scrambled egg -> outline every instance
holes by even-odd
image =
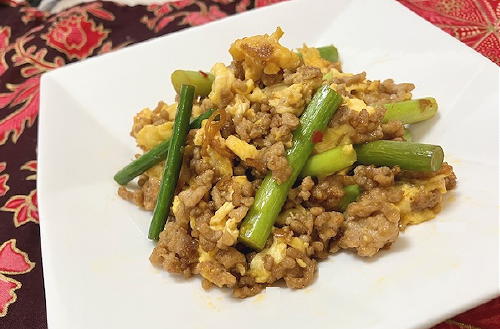
[[[236,207],[230,202],[225,202],[216,212],[211,218],[209,222],[209,226],[212,230],[217,231],[221,231],[228,234],[236,241],[239,233],[238,226],[237,228],[239,222],[234,218],[230,217],[230,212]]]
[[[263,90],[258,87],[257,87],[252,90],[252,91],[248,96],[248,98],[251,102],[256,103],[265,103],[267,100],[267,96],[263,91]]]
[[[321,72],[327,71],[332,65],[331,61],[326,60],[321,57],[319,52],[318,49],[314,48],[310,48],[305,45],[304,44],[303,48],[299,49],[299,51],[302,56],[303,61],[305,65],[312,66],[319,68],[323,71]]]
[[[306,98],[307,92],[305,84],[293,84],[289,86],[283,84],[275,85],[265,88],[265,93],[268,99],[268,104],[276,109],[276,112],[281,114],[286,113],[292,113],[296,115],[300,115],[303,111],[306,103]]]
[[[150,177],[161,179],[162,175],[163,175],[164,163],[165,162],[161,162],[159,163],[147,170],[146,170],[145,174]]]
[[[250,267],[248,274],[254,277],[257,283],[264,283],[268,281],[272,274],[264,268],[264,258],[267,254],[272,257],[276,265],[283,261],[286,256],[286,250],[288,245],[304,253],[309,245],[309,244],[298,237],[286,237],[273,235],[273,244],[268,248],[264,249],[260,252],[256,254],[250,263]],[[296,259],[299,266],[304,267],[305,263],[300,259]]]
[[[283,31],[278,27],[274,33],[270,35],[267,34],[248,37],[236,40],[231,46],[229,51],[235,61],[241,61],[245,74],[245,79],[251,79],[255,81],[260,79],[263,73],[268,74],[276,74],[282,69],[296,69],[300,64],[300,59],[297,54],[280,44],[279,39],[283,36]]]
[[[203,142],[205,135],[205,126],[208,121],[208,119],[204,119],[201,124],[201,128],[197,130],[193,139],[193,141],[194,145],[199,146],[200,146],[204,143]]]
[[[175,118],[177,107],[178,104],[176,103],[170,104],[172,105],[167,105],[167,104],[163,102],[159,102],[161,103],[157,106],[161,106],[161,111],[164,111],[168,113],[168,120],[173,121]]]
[[[255,159],[258,157],[259,153],[255,146],[248,143],[244,141],[233,135],[230,135],[225,141],[227,147],[237,155],[240,159],[244,160],[251,159]]]
[[[221,155],[210,147],[209,146],[207,151],[209,156],[209,161],[221,176],[232,176],[233,172],[233,168],[232,165],[231,160]],[[201,128],[196,131],[193,141],[194,145],[198,146],[202,146],[205,136],[205,127],[208,121],[207,119],[202,121]],[[224,141],[219,131],[215,137],[218,138],[222,141]]]
[[[323,139],[321,142],[314,144],[314,153],[320,153],[341,145],[345,145],[352,144],[351,136],[354,134],[354,128],[347,124],[343,124],[336,127],[326,129],[323,135]]]
[[[179,215],[180,207],[180,203],[181,203],[180,199],[177,194],[174,198],[172,205],[172,211],[175,217],[177,217]]]
[[[364,109],[366,109],[368,113],[372,114],[375,110],[372,106],[368,106],[363,100],[356,98],[350,98],[344,97],[344,103],[349,109],[357,112],[361,112]]]
[[[199,263],[204,262],[206,262],[214,260],[214,254],[215,256],[216,249],[214,249],[208,252],[204,251],[199,245],[198,248],[198,256],[199,254],[198,261]]]
[[[217,230],[221,231],[225,228],[226,224],[226,219],[230,211],[234,210],[234,205],[230,202],[225,202],[215,213],[211,218],[209,223],[212,230]]]
[[[211,72],[215,77],[214,81],[212,85],[212,89],[208,97],[213,103],[215,105],[220,107],[225,105],[223,99],[231,95],[232,91],[231,90],[233,84],[236,79],[232,70],[231,70],[222,63],[216,63],[212,68]]]
[[[326,129],[323,135],[323,139],[321,142],[314,144],[314,153],[320,153],[341,145],[352,144],[351,136],[355,134],[354,128],[348,124],[343,124],[338,126],[329,128]],[[359,112],[365,109],[371,114],[375,111],[375,108],[366,104],[363,100],[357,98],[353,98],[343,97],[343,105],[347,106],[350,110],[354,111]]]
[[[427,192],[438,190],[442,194],[447,193],[445,182],[445,175],[438,175],[428,180],[413,180],[410,182],[404,182],[400,184],[400,187],[403,192],[403,198],[396,206],[399,208],[401,217],[400,226],[403,227],[410,225],[418,224],[434,218],[440,212],[440,204],[433,208],[429,208],[416,211],[411,209],[411,204],[418,193]]]
[[[242,116],[249,110],[250,106],[250,102],[245,96],[240,94],[236,94],[234,99],[233,102],[226,107],[226,111],[234,117],[238,117]]]
[[[263,250],[255,255],[250,264],[249,275],[254,276],[256,283],[263,283],[267,281],[270,277],[271,273],[265,269],[264,264],[264,256],[269,255],[272,257],[275,263],[279,263],[285,258],[287,245],[285,241],[281,238],[275,236],[272,245],[268,248]]]
[[[136,135],[136,140],[138,145],[146,150],[149,150],[162,142],[170,137],[172,133],[173,123],[169,121],[159,125],[145,125]]]
[[[233,174],[233,170],[232,163],[230,159],[223,156],[216,151],[209,147],[208,149],[209,159],[210,164],[215,168],[219,175],[222,176],[232,176]]]

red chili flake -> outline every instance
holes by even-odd
[[[209,77],[208,76],[208,74],[200,70],[199,69],[199,73],[205,78]]]
[[[312,135],[312,142],[315,144],[321,142],[322,142],[323,138],[323,133],[320,131],[314,131]]]

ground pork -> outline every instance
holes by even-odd
[[[215,261],[206,261],[198,263],[197,268],[198,273],[204,278],[219,287],[227,286],[228,287],[233,287],[236,283],[236,277],[223,268],[222,264]]]
[[[361,95],[361,99],[368,105],[381,105],[387,103],[402,101],[411,99],[411,91],[415,88],[414,84],[408,83],[403,83],[397,84],[391,79],[387,79],[382,82],[378,81],[374,81],[374,87],[366,91]]]
[[[457,178],[453,170],[452,166],[445,162],[444,162],[439,170],[433,172],[417,171],[408,171],[402,170],[398,175],[398,179],[406,180],[409,179],[419,179],[423,180],[428,179],[434,177],[438,175],[445,175],[445,184],[447,190],[451,190],[455,188],[457,183]]]
[[[324,242],[337,235],[344,221],[344,217],[343,217],[342,213],[336,212],[323,212],[317,216],[314,221],[314,226],[320,239]]]
[[[124,199],[133,203],[139,207],[149,211],[153,210],[156,204],[157,195],[159,191],[160,185],[160,180],[154,177],[142,175],[138,182],[138,186],[132,187],[120,186],[118,190],[118,195]]]
[[[291,169],[288,163],[285,152],[285,147],[282,142],[278,142],[265,149],[261,153],[261,157],[259,160],[272,172],[272,176],[279,182],[281,183],[287,180],[291,173]]]
[[[159,266],[170,272],[175,273],[182,274],[185,276],[190,276],[198,260],[198,253],[197,251],[198,245],[197,241],[190,236],[186,228],[174,221],[168,223],[160,234],[160,238],[151,255],[150,260],[154,265]]]
[[[346,213],[346,220],[343,235],[339,241],[340,248],[354,248],[359,256],[373,256],[382,248],[389,245],[396,240],[399,234],[399,225],[400,215],[399,210],[393,203],[399,201],[402,196],[401,192],[396,189],[385,189],[375,188],[363,194],[359,200],[350,204],[347,208]]]
[[[383,137],[382,139],[389,140],[396,140],[401,141],[404,134],[404,125],[400,122],[402,121],[395,120],[381,125],[382,129]]]
[[[239,138],[247,142],[252,142],[250,141],[261,139],[269,133],[270,129],[271,121],[272,117],[270,113],[258,111],[254,115],[245,117],[246,116],[238,116],[233,118],[236,133],[238,134]]]
[[[308,203],[312,206],[318,206],[322,207],[328,211],[333,210],[337,210],[340,201],[344,194],[343,188],[342,177],[334,176],[327,176],[318,180],[318,183],[313,186],[311,190],[311,196]]]
[[[295,72],[293,71],[286,70],[284,74],[284,83],[289,84],[287,85],[302,83],[307,82],[312,84],[316,88],[321,85],[323,75],[320,69],[316,67],[312,66],[303,65],[298,68]]]
[[[231,177],[225,177],[219,180],[213,188],[211,192],[212,199],[217,209],[221,207],[226,202],[231,202],[236,207],[243,205],[249,207],[253,202],[253,197],[255,193],[255,189],[252,183],[244,176],[233,176]]]
[[[192,183],[188,189],[184,190],[178,194],[174,200],[173,212],[179,225],[187,226],[190,220],[189,211],[195,207],[212,188],[212,181],[214,177],[214,170],[207,170],[201,175],[194,178]]]
[[[300,126],[299,117],[318,87],[326,81],[343,97],[343,103],[329,122],[322,151],[316,143],[315,152],[321,152],[338,145],[355,144],[382,139],[403,140],[404,126],[400,121],[383,122],[385,103],[411,99],[412,84],[405,83],[397,84],[392,80],[378,81],[367,80],[365,71],[358,74],[343,73],[339,63],[330,63],[321,58],[316,48],[301,48],[302,57],[278,44],[282,31],[278,28],[274,34],[241,39],[233,44],[230,51],[234,61],[228,66],[217,62],[210,71],[216,76],[210,96],[194,100],[193,118],[210,109],[219,109],[225,123],[191,130],[186,141],[181,172],[167,223],[150,257],[152,263],[172,273],[188,276],[198,273],[202,278],[202,285],[206,290],[214,286],[231,288],[233,297],[242,298],[254,296],[271,284],[282,284],[295,289],[305,288],[314,281],[317,262],[342,249],[353,249],[362,257],[372,256],[395,241],[409,214],[437,213],[440,209],[444,193],[456,186],[456,177],[451,166],[445,163],[437,172],[413,172],[394,168],[357,165],[338,174],[325,177],[300,177],[288,194],[287,200],[262,251],[253,251],[237,242],[240,225],[252,206],[256,192],[265,176],[270,173],[279,182],[285,182],[292,172],[285,153],[292,145],[293,132]],[[160,102],[153,110],[145,109],[135,115],[131,133],[144,152],[170,136],[176,105]],[[139,177],[138,184],[119,187],[118,195],[147,210],[152,210],[155,206],[164,164],[160,163]],[[339,205],[344,193],[344,186],[358,184],[364,193],[342,213]],[[215,147],[205,135],[218,138]],[[234,144],[248,151],[241,156]]]
[[[120,186],[118,189],[118,195],[123,199],[127,201],[131,202],[139,207],[143,208],[144,202],[144,197],[142,189],[137,189],[133,190],[128,188],[124,186]]]
[[[418,193],[412,200],[411,205],[412,210],[417,211],[425,209],[431,209],[440,204],[442,200],[442,192],[435,190],[430,191],[422,191],[422,193]]]
[[[283,143],[286,148],[290,148],[292,145],[292,134],[294,130],[298,127],[299,123],[299,119],[294,115],[290,113],[285,113],[281,114],[274,114],[272,117],[270,127],[271,127],[270,134],[267,138],[271,140],[268,142],[274,144],[279,142]]]
[[[354,128],[355,134],[351,138],[353,143],[358,144],[372,141],[380,139],[383,137],[383,130],[381,124],[383,117],[384,111],[378,109],[370,113],[365,109],[364,109],[359,112],[350,110],[349,112],[348,123]]]
[[[237,283],[237,286],[233,290],[232,296],[236,298],[245,298],[254,296],[261,292],[265,287],[264,285],[255,283],[255,279],[252,276],[246,275],[241,277]]]
[[[353,177],[355,182],[364,189],[367,190],[377,187],[386,187],[390,186],[394,184],[395,175],[399,174],[399,167],[376,167],[372,165],[368,166],[360,165],[354,169],[354,175]]]
[[[294,248],[287,248],[286,254],[288,260],[292,259],[295,260],[292,268],[292,262],[288,261],[287,267],[282,266],[285,268],[285,273],[283,277],[287,287],[295,289],[301,289],[305,287],[310,285],[313,281],[317,263],[315,260],[308,257],[304,254]]]

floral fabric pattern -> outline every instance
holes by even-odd
[[[31,7],[21,0],[0,0],[0,107],[0,327],[12,329],[30,328],[43,329],[47,328],[44,296],[38,221],[51,219],[39,218],[36,185],[36,163],[37,122],[39,104],[40,74],[83,59],[119,49],[139,42],[255,8],[274,4],[284,0],[181,0],[173,2],[131,7],[109,2],[96,1],[75,6],[56,14],[50,14]],[[481,53],[500,65],[499,19],[500,3],[496,0],[398,0],[402,4]],[[500,298],[435,326],[435,329],[500,329]]]

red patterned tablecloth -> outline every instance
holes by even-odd
[[[69,63],[124,47],[145,40],[195,25],[203,24],[232,14],[275,3],[282,0],[182,0],[177,2],[133,7],[98,1],[79,5],[53,15],[38,10],[15,0],[0,0],[0,328],[11,329],[41,329],[47,327],[46,318],[37,206],[36,171],[37,118],[39,103],[39,86],[41,74]],[[399,0],[408,8],[500,65],[500,0]],[[500,329],[500,297],[438,325],[433,329]]]

